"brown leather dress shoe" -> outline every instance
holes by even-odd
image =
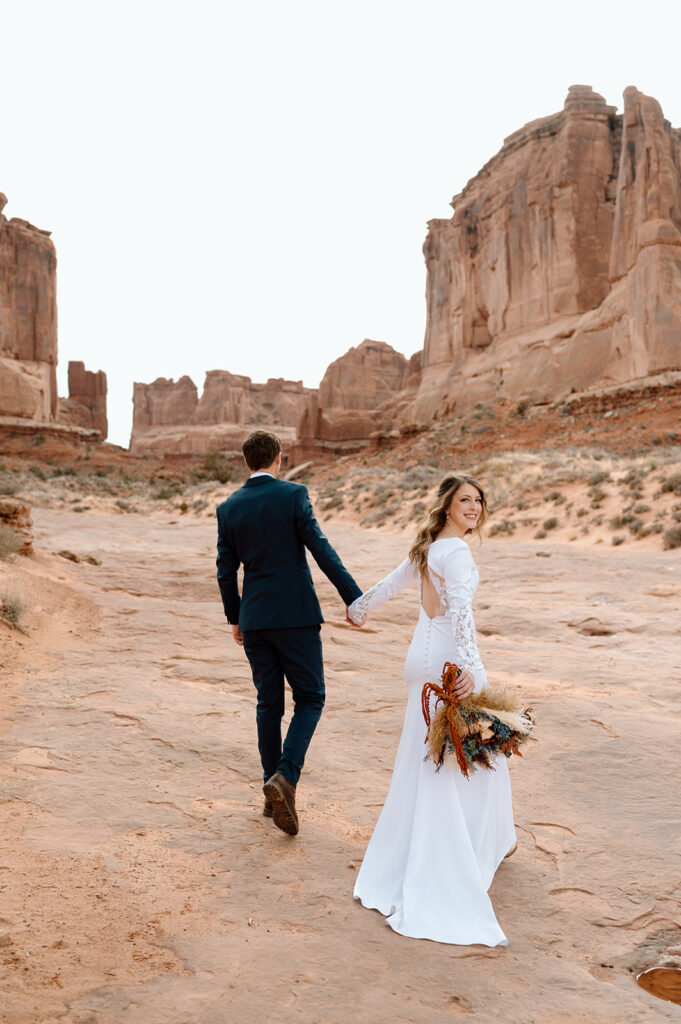
[[[271,801],[273,822],[280,829],[290,835],[296,835],[299,830],[299,825],[295,805],[295,796],[296,788],[282,774],[277,772],[265,783],[263,790],[265,797]]]
[[[272,803],[270,799],[266,797],[264,803],[263,812],[263,816],[271,818],[273,815],[273,810]]]

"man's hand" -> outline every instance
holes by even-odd
[[[346,605],[346,621],[351,625],[356,628],[360,628],[365,624],[366,618],[360,623],[356,623],[350,618],[349,613],[349,606]]]
[[[243,638],[243,634],[239,630],[238,624],[233,624],[231,626],[234,642],[239,646],[243,647],[244,643]]]
[[[474,692],[475,684],[475,680],[473,674],[467,670],[463,670],[456,680],[454,687],[454,692],[459,699],[463,699]]]

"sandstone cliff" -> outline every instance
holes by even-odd
[[[68,369],[69,398],[59,398],[59,422],[68,425],[97,430],[100,435],[100,440],[106,439],[108,431],[106,396],[107,396],[107,375],[102,371],[95,372],[86,370],[83,362],[70,360]]]
[[[196,386],[187,375],[176,381],[160,378],[150,384],[135,383],[133,397],[133,425],[130,448],[133,453],[195,454],[217,449],[239,452],[241,443],[249,428],[271,429],[290,442],[295,438],[295,426],[305,407],[311,390],[303,386],[302,382],[271,378],[266,383],[255,383],[248,377],[214,369],[206,374],[203,392],[200,399]]]
[[[452,219],[431,221],[424,249],[427,267],[427,314],[422,377],[415,402],[399,416],[422,422],[498,398],[544,402],[592,385],[621,382],[681,366],[681,133],[667,123],[657,102],[631,87],[624,92],[624,112],[621,116],[588,86],[571,86],[563,111],[529,124],[506,139],[503,147],[452,201]]]
[[[8,220],[2,213],[8,199],[0,192],[0,416],[49,421],[56,419],[58,408],[56,379],[57,349],[56,272],[56,252],[48,233],[18,218]]]
[[[325,454],[336,455],[358,451],[367,445],[371,434],[386,427],[386,421],[381,409],[388,403],[392,411],[388,417],[388,426],[392,423],[395,409],[400,400],[404,403],[405,393],[412,399],[416,381],[420,378],[420,353],[408,360],[385,342],[366,339],[358,346],[352,348],[328,367],[318,391],[311,395],[306,408],[297,425],[297,442],[292,453],[292,461],[299,462]]]

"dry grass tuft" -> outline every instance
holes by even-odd
[[[0,598],[0,614],[8,621],[14,625],[20,626],[20,621],[26,610],[25,602],[19,596],[5,592]]]

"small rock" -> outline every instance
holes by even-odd
[[[348,868],[355,871],[357,866],[355,862],[351,861],[348,864]]]
[[[71,561],[77,563],[81,561],[80,557],[71,551],[67,550],[63,550],[58,552],[57,551],[58,556]]]
[[[93,556],[88,555],[83,558],[83,561],[89,564],[98,566],[102,564],[100,560],[99,560]]]
[[[551,557],[552,552],[541,550],[539,550],[534,553],[538,557],[544,557],[546,558]]]

